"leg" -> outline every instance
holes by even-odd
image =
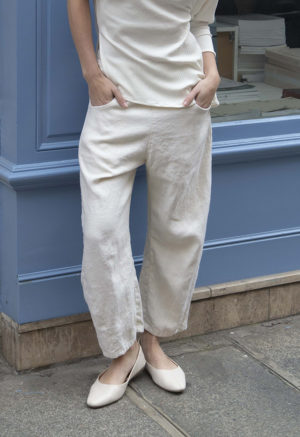
[[[143,320],[139,289],[131,249],[129,226],[129,215],[131,194],[134,178],[134,170],[119,176],[99,179],[93,189],[97,191],[97,195],[94,199],[91,191],[91,184],[87,182],[85,176],[81,175],[82,199],[83,249],[81,280],[85,299],[88,305],[96,332],[99,344],[104,355],[113,359],[124,354],[135,341],[137,332],[143,330]]]
[[[149,209],[148,210],[148,231],[144,254],[144,260],[139,280],[143,306],[145,330],[159,337],[170,336],[187,329],[189,310],[198,272],[203,249],[210,201],[211,181],[211,115],[197,106],[187,108],[162,110],[157,120],[157,136],[154,136],[149,147],[146,164],[147,168]]]
[[[117,102],[103,108],[89,106],[79,145],[80,180],[82,207],[83,251],[81,280],[85,299],[89,308],[99,344],[105,357],[116,358],[122,356],[136,342],[136,333],[144,330],[141,300],[131,249],[129,226],[130,201],[136,168],[144,162],[144,138],[140,130],[139,124],[135,124],[135,114],[131,112],[132,108],[122,109]]]

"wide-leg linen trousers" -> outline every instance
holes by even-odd
[[[79,143],[78,155],[80,168],[81,216],[83,235],[83,250],[81,280],[85,300],[88,306],[103,356],[114,358],[124,354],[136,339],[136,333],[146,330],[159,337],[170,336],[187,329],[190,306],[202,255],[211,195],[211,159],[212,133],[210,107],[204,109],[195,102],[187,107],[174,107],[152,106],[130,102],[128,108],[122,108],[114,97],[110,102],[101,106],[93,106],[89,103]],[[147,233],[142,267],[138,281],[132,254],[129,221],[131,197],[136,169],[143,164],[146,169],[148,209]]]

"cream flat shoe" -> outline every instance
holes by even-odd
[[[186,381],[185,374],[181,367],[174,361],[170,358],[171,361],[177,365],[177,367],[172,369],[160,369],[153,367],[147,360],[145,368],[148,372],[155,383],[162,388],[169,391],[175,392],[179,392],[183,391],[186,387]]]
[[[118,400],[124,395],[125,391],[130,380],[132,379],[145,368],[146,361],[140,344],[138,340],[139,345],[139,349],[138,353],[137,358],[131,370],[124,383],[120,384],[105,384],[100,381],[100,377],[104,374],[107,369],[100,373],[95,381],[92,385],[90,389],[89,394],[87,398],[87,405],[94,408],[103,406],[109,404]]]

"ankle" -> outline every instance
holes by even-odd
[[[159,344],[158,338],[156,336],[145,330],[144,331],[141,335],[140,339],[142,344],[145,346],[153,346]]]
[[[125,360],[130,356],[136,353],[136,352],[138,348],[138,344],[137,340],[132,344],[134,345],[130,346],[124,354],[118,357],[113,359],[114,364],[115,363],[119,363]]]

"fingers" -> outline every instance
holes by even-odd
[[[89,93],[90,98],[92,106],[98,106],[104,105],[108,103],[115,97],[121,107],[127,108],[128,106],[127,102],[126,102],[117,86],[108,78],[104,75],[96,75],[88,81]]]
[[[187,96],[184,100],[183,103],[184,107],[185,106],[191,105],[190,104],[198,93],[198,91],[195,86]]]
[[[126,101],[123,97],[121,93],[118,88],[114,88],[113,91],[114,94],[117,100],[121,107],[127,108],[128,107],[128,103]]]
[[[210,105],[213,98],[213,94],[215,91],[215,89],[210,89],[205,81],[205,79],[201,79],[185,98],[182,105],[186,106],[190,105],[193,100],[194,99],[195,99],[199,106],[206,107]]]

